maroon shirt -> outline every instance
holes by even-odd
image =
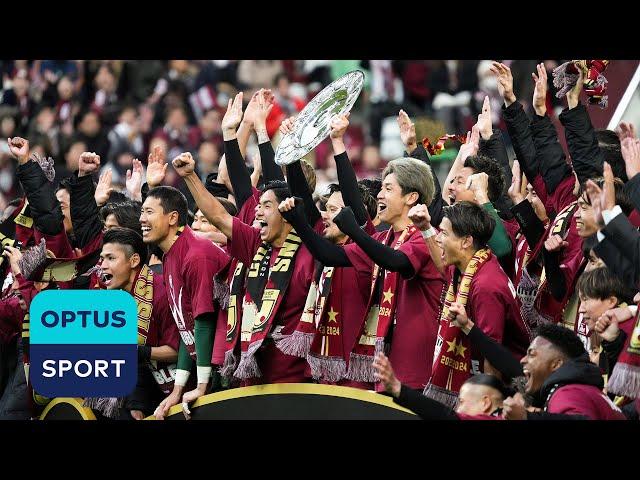
[[[597,387],[592,385],[576,384],[569,384],[559,388],[554,392],[549,401],[547,407],[547,411],[551,413],[574,415],[581,415],[593,420],[626,420],[625,416],[601,390]]]
[[[301,317],[312,280],[314,271],[314,260],[305,246],[301,245],[296,254],[293,270],[287,289],[273,321],[274,326],[280,325],[284,327],[281,332],[284,336],[293,333]],[[304,373],[307,361],[303,358],[284,354],[277,349],[271,340],[267,339],[255,355],[263,376],[248,383],[256,384],[261,383],[279,383],[302,382],[306,381]],[[227,244],[230,254],[246,265],[250,265],[256,251],[261,244],[260,230],[247,225],[237,218],[233,218],[233,224],[232,237]],[[269,266],[274,264],[280,249],[273,247]]]
[[[195,318],[206,313],[214,313],[216,309],[213,302],[214,276],[228,264],[229,258],[225,251],[210,241],[196,236],[189,227],[185,226],[183,231],[168,251],[163,255],[163,275],[170,309],[176,323],[183,321],[187,329],[193,332]],[[194,344],[194,339],[180,331],[183,340],[187,345]]]
[[[514,287],[502,269],[496,257],[492,254],[472,278],[469,293],[465,310],[468,316],[482,332],[510,350],[516,359],[520,360],[525,353],[529,343],[529,333],[521,317]],[[483,356],[472,346],[471,352],[472,368],[472,373],[477,374],[483,372]],[[450,266],[447,270],[447,277],[450,282],[456,267]]]
[[[179,348],[179,332],[170,310],[164,280],[161,275],[153,274],[153,298],[152,303],[153,307],[151,320],[147,335],[146,345],[153,347],[158,347],[166,345],[171,347],[177,352]]]
[[[420,232],[416,231],[398,250],[406,255],[414,268],[415,275],[407,280],[401,277],[396,292],[396,301],[395,324],[389,357],[397,377],[402,383],[414,389],[422,389],[430,377],[437,334],[441,292],[445,281],[431,259],[429,250]],[[367,273],[370,281],[374,263],[356,243],[345,245],[344,249],[355,270],[360,274],[363,272]],[[378,232],[371,237],[382,242],[387,232]],[[402,232],[394,232],[392,241],[386,244],[393,246]]]

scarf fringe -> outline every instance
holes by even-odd
[[[223,310],[227,310],[229,306],[230,294],[230,289],[229,284],[225,281],[221,281],[216,275],[214,278],[214,289],[213,296],[214,300],[217,300],[219,305]]]
[[[433,384],[428,384],[423,391],[423,395],[436,401],[437,401],[454,410],[458,403],[458,395],[451,391],[437,386]]]
[[[559,88],[559,89],[556,93],[556,98],[563,98],[576,84],[579,78],[579,74],[575,73],[567,73],[568,66],[574,63],[570,61],[562,64],[554,69],[552,73],[554,87]]]
[[[30,279],[30,277],[42,263],[46,261],[47,257],[46,250],[46,242],[44,238],[42,238],[39,244],[23,252],[22,257],[19,262],[20,269],[23,275],[26,279]]]
[[[262,375],[255,357],[255,353],[262,344],[262,340],[250,344],[246,352],[242,352],[240,362],[233,376],[240,379],[258,378],[262,376]]]
[[[124,404],[124,398],[108,397],[92,397],[84,399],[83,406],[84,406],[100,412],[105,416],[112,419],[116,419],[118,416],[119,410]]]
[[[640,397],[640,366],[631,365],[619,362],[615,365],[607,386],[607,390],[618,395],[623,395],[632,398],[636,398]]]
[[[299,331],[295,331],[289,335],[278,335],[278,339],[274,337],[276,347],[284,354],[295,356],[302,358],[306,358],[309,353],[315,334],[316,333],[306,333]]]
[[[31,153],[30,159],[38,163],[48,181],[53,182],[55,175],[54,160],[50,157],[44,157],[40,156],[37,152]]]
[[[238,360],[233,350],[229,350],[225,352],[223,364],[218,370],[219,374],[223,377],[228,378],[232,377],[238,363]]]
[[[310,366],[312,377],[316,380],[323,380],[329,382],[337,382],[345,377],[347,370],[346,363],[344,359],[340,357],[333,357],[321,356],[310,353],[307,357],[307,361]]]
[[[349,366],[345,377],[353,381],[366,382],[375,382],[379,380],[374,375],[374,370],[372,363],[374,358],[372,356],[361,354],[352,353],[350,355]]]

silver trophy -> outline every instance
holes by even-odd
[[[356,70],[344,75],[327,86],[313,98],[297,116],[292,131],[283,137],[275,152],[275,162],[281,166],[290,164],[299,160],[310,152],[330,134],[330,123],[333,117],[350,111],[358,97],[364,85],[364,73]]]

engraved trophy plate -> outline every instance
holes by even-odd
[[[348,112],[354,105],[364,85],[364,74],[360,71],[353,71],[344,75],[327,86],[313,98],[297,116],[293,129],[290,133],[284,136],[277,148],[275,155],[275,161],[279,166],[288,165],[299,160],[310,152],[329,135],[331,119],[335,116]]]

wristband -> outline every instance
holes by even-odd
[[[426,239],[427,239],[438,234],[437,230],[433,227],[430,227],[428,230],[422,231],[421,232],[423,238]]]
[[[186,370],[177,369],[175,375],[175,385],[181,386],[185,386],[186,385],[190,375],[190,371]]]
[[[212,366],[197,366],[197,380],[198,384],[202,384],[203,383],[207,384],[209,381],[211,374],[212,370]]]

